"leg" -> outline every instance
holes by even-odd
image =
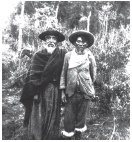
[[[72,137],[74,134],[75,127],[76,115],[76,100],[75,93],[72,97],[68,98],[65,108],[64,124],[64,129],[66,130],[62,131],[62,133],[63,135],[67,137]]]
[[[77,131],[75,131],[75,140],[80,140],[81,138],[81,132]]]
[[[88,105],[89,104],[89,100],[84,98],[83,96],[80,100],[80,102],[78,104],[77,111],[78,109],[77,113],[76,128],[75,127],[76,132],[75,135],[75,139],[80,139],[81,137],[81,132],[83,132],[87,130],[87,126],[85,124],[86,117]]]

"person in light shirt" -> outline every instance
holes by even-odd
[[[65,56],[62,70],[60,80],[60,85],[62,101],[65,103],[64,126],[64,130],[62,132],[62,139],[67,139],[71,140],[73,136],[74,136],[76,140],[81,139],[81,132],[83,132],[87,130],[86,122],[86,118],[87,110],[88,109],[90,100],[94,98],[95,96],[95,92],[93,84],[96,78],[96,63],[95,59],[93,55],[90,51],[89,48],[93,45],[94,41],[94,36],[90,33],[83,30],[82,30],[75,32],[69,36],[69,41],[73,44],[75,48],[71,51],[66,53]]]

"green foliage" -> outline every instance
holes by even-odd
[[[68,29],[66,30],[73,29],[78,26],[78,22],[82,14],[87,17],[90,10],[92,13],[91,12],[90,23],[90,31],[95,34],[100,32],[102,29],[102,25],[99,20],[100,19],[99,14],[102,10],[102,6],[107,4],[109,2],[101,2],[91,1],[87,2],[83,1],[60,1],[62,2],[56,1],[58,2],[40,1],[25,1],[24,15],[24,19],[23,38],[23,43],[27,44],[28,43],[36,48],[38,48],[38,42],[39,44],[38,35],[43,29],[44,31],[46,24],[47,20],[49,23],[50,19],[46,19],[51,16],[55,17],[56,15],[55,13],[57,12],[57,18],[60,24],[62,24],[62,26]],[[123,2],[115,2],[111,1],[110,4],[112,4],[112,8],[110,12],[111,13],[116,11],[117,15],[116,19],[109,19],[108,31],[109,29],[110,31],[110,26],[111,22],[109,21],[113,21],[113,25],[111,25],[112,28],[115,27],[119,29],[123,23],[126,27],[128,23],[129,25],[130,7],[130,3],[129,1]],[[21,9],[21,2],[16,6],[16,10],[15,12],[11,14],[10,23],[8,29],[8,35],[11,35],[13,41],[14,40],[18,40],[19,28],[20,17]],[[38,13],[37,10],[41,10],[40,14],[41,16],[39,20],[42,20],[44,24],[40,26],[42,27],[37,28],[35,27],[35,23],[38,19],[34,15]],[[58,3],[59,3],[59,8],[58,13],[56,10]]]
[[[63,22],[67,21],[67,27],[71,29],[75,28],[75,26],[78,26],[78,21],[79,21],[81,17],[80,12],[81,14],[81,10],[83,7],[83,11],[84,15],[88,16],[87,15],[87,10],[88,12],[87,7],[88,3],[86,2],[82,2],[84,3],[75,1],[74,2],[66,1],[64,2],[60,2],[59,7],[59,9],[57,17],[59,21],[59,22]]]
[[[118,14],[126,15],[127,18],[130,14],[130,1],[116,1],[114,2],[115,6],[114,8],[116,8]]]
[[[2,56],[2,80],[9,79],[10,75],[11,77],[11,72],[14,72],[16,68],[16,66],[13,60],[13,55],[10,54],[6,52],[2,53],[3,58]]]
[[[99,38],[99,35],[96,36],[95,46],[91,49],[95,56],[97,63],[97,76],[96,85],[97,89],[96,92],[100,99],[99,104],[99,108],[100,114],[108,114],[110,113],[116,117],[116,119],[125,120],[129,121],[130,117],[130,78],[125,68],[128,62],[129,62],[130,50],[130,40],[129,33],[130,33],[129,28],[123,28],[119,30],[114,30],[114,34],[110,33],[108,33],[105,37]]]
[[[130,7],[130,2],[128,1],[116,2],[112,1],[109,3],[113,5],[111,12],[115,11],[117,15],[116,19],[112,19],[114,24],[106,31],[100,26],[102,26],[99,21],[100,18],[98,13],[102,10],[102,6],[108,4],[105,1],[101,2],[94,1],[87,2],[61,1],[59,4],[59,9],[57,17],[60,23],[57,28],[65,35],[66,39],[63,43],[59,43],[61,46],[69,51],[74,47],[70,44],[68,40],[68,36],[72,33],[73,29],[78,25],[78,21],[80,18],[81,9],[86,17],[90,9],[92,13],[90,20],[90,30],[95,36],[95,45],[92,47],[90,49],[94,55],[97,63],[97,78],[95,84],[96,91],[96,95],[99,96],[99,101],[91,106],[92,118],[93,123],[109,115],[112,117],[108,123],[102,123],[99,127],[89,124],[89,132],[85,132],[83,139],[108,139],[111,137],[114,125],[113,124],[113,117],[116,118],[116,134],[114,134],[113,139],[126,139],[126,137],[121,135],[126,133],[121,129],[128,127],[129,129],[130,119],[130,77],[126,70],[126,66],[129,62],[130,50],[130,29],[129,25]],[[30,46],[34,52],[40,49],[43,44],[38,38],[39,33],[43,31],[46,27],[46,22],[49,21],[55,26],[55,21],[47,18],[51,16],[55,17],[56,9],[58,2],[34,1],[25,1],[25,9],[23,35],[23,48]],[[25,76],[24,74],[26,73],[30,65],[30,59],[26,56],[22,59],[17,58],[14,62],[12,53],[7,52],[2,54],[2,80],[8,79],[11,84],[18,79],[20,84],[16,87],[22,87]],[[4,32],[5,38],[13,51],[17,52],[18,45],[19,17],[21,10],[21,3],[19,3],[17,7],[17,12],[11,14],[11,19],[9,24],[7,28]],[[21,122],[16,124],[16,118],[3,125],[3,133],[6,133],[6,130],[9,129],[6,136],[2,139],[20,139],[24,139],[24,135],[20,136],[21,131],[20,125],[22,125],[22,121],[18,118]],[[40,14],[40,19],[43,20],[43,24],[39,27],[35,27],[35,23],[36,19],[35,14]],[[3,109],[4,117],[8,109],[9,111],[11,106],[4,105]],[[8,112],[12,117],[15,113]],[[18,126],[20,128],[17,132],[16,130]],[[15,129],[15,134],[11,131]],[[36,11],[40,9],[40,13]],[[62,23],[67,26],[61,25]],[[8,93],[6,92],[5,97]],[[16,136],[15,138],[11,136]]]
[[[25,13],[32,16],[35,12],[35,10],[34,5],[35,1],[25,1],[25,8],[24,13]]]
[[[21,13],[21,5],[22,3],[20,1],[16,7],[16,12],[19,16]]]
[[[16,85],[14,87],[22,88],[21,87],[23,86],[26,75],[30,66],[31,59],[30,61],[29,57],[26,57],[26,55],[23,59],[19,59],[15,62],[17,62],[17,66],[16,64],[17,67],[15,71],[10,73],[12,74],[11,75],[9,79],[9,85],[12,84]]]
[[[22,122],[24,115],[24,109],[22,105],[19,101],[20,97],[20,89],[16,89],[12,88],[14,89],[4,90],[3,89],[2,96],[2,138],[3,140],[7,140],[16,139],[15,136],[18,138],[19,135],[19,140],[21,135],[24,135],[21,128],[22,124]],[[1,85],[5,86],[4,85],[6,82]],[[22,140],[22,137],[21,138]]]
[[[14,39],[18,39],[18,26],[13,24],[11,26],[11,34]]]
[[[8,68],[10,67],[8,66],[4,66],[6,65],[2,63],[2,80],[4,80],[10,77],[11,74],[10,73]]]

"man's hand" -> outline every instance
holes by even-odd
[[[38,95],[35,95],[34,98],[36,100],[38,100]]]
[[[65,92],[64,94],[64,90],[62,90],[61,95],[62,102],[66,103],[67,102]]]
[[[92,97],[91,101],[94,102],[95,102],[99,101],[99,97],[97,96],[93,96],[95,97]]]

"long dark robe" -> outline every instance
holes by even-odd
[[[38,130],[32,134],[36,134],[35,139],[58,139],[59,131],[59,125],[60,115],[59,117],[60,111],[60,96],[58,86],[59,88],[59,80],[64,58],[66,51],[63,49],[56,48],[53,54],[48,54],[45,52],[37,52],[34,56],[32,60],[30,69],[27,75],[25,83],[23,88],[22,93],[20,100],[20,102],[24,105],[26,110],[29,110],[28,114],[30,114],[31,116],[28,115],[27,118],[30,117],[30,128],[31,132],[31,134],[33,129],[34,129]],[[40,93],[39,98],[39,102],[33,99],[36,94]],[[46,92],[44,92],[51,89],[52,90],[49,94]],[[53,82],[52,84],[54,78],[56,80],[54,85],[54,83]],[[51,96],[50,99],[48,96]],[[57,133],[55,135],[54,131],[55,132]],[[50,88],[49,84],[51,84]]]
[[[47,87],[40,93],[42,93],[40,97],[40,103],[38,103],[35,99],[33,102],[33,106],[31,115],[30,120],[29,131],[29,135],[31,139],[42,140],[55,140],[59,139],[60,133],[59,134],[60,130],[60,103],[61,99],[60,96],[60,92],[58,92],[58,86],[55,85],[51,83],[49,83]]]

